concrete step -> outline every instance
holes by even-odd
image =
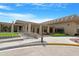
[[[27,36],[31,38],[33,38],[37,39],[41,36],[40,35],[36,33],[32,33],[31,31],[31,33],[27,32],[23,32],[22,34],[21,32],[21,36],[25,36],[23,37]]]
[[[22,38],[18,37],[14,38],[10,38],[4,39],[0,39],[0,44],[3,43],[8,42],[19,41],[24,40]]]

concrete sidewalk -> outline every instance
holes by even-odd
[[[78,44],[70,40],[70,38],[79,38],[79,37],[55,37],[47,36],[49,37],[44,37],[44,40],[49,43],[49,42],[52,43],[52,42],[57,43],[65,43],[68,44],[66,43],[71,44]]]

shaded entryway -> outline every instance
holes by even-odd
[[[53,33],[53,29],[55,28],[51,27],[50,26],[50,31],[49,29],[50,33]]]
[[[55,28],[55,33],[64,33],[64,28]]]

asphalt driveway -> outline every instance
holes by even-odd
[[[40,42],[41,39],[39,38],[37,39],[24,39],[20,41],[7,42],[3,43],[0,44],[0,49],[4,49],[5,47],[5,50],[1,50],[0,53],[0,55],[79,55],[79,47],[75,46],[59,46],[55,45],[49,46],[48,45],[44,46],[40,45],[38,46],[25,46],[30,43],[35,44],[36,41],[37,43],[36,44]],[[77,37],[55,37],[47,36],[49,37],[44,37],[44,41],[47,43],[64,43],[68,44],[66,43],[71,44],[78,44],[69,40],[71,38],[79,38]],[[19,47],[19,48],[16,47],[20,46]],[[23,46],[25,47],[22,47]]]

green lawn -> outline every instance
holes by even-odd
[[[66,34],[62,33],[56,33],[52,34],[49,35],[53,36],[68,36]]]
[[[13,37],[18,36],[18,33],[14,33],[8,32],[1,32],[0,35],[0,37],[11,37],[12,36]]]

